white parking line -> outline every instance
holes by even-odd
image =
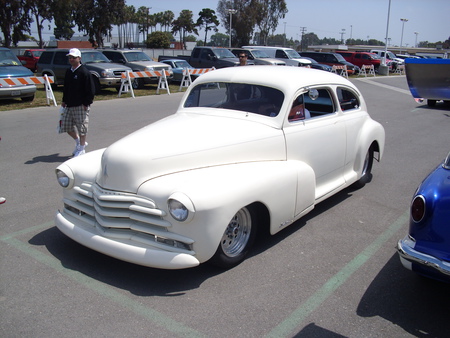
[[[354,79],[360,81],[361,81],[377,86],[395,91],[404,94],[411,96],[411,92],[408,90],[403,89],[388,85],[382,83],[378,83],[376,80],[380,79],[395,78],[397,77],[384,77],[382,78],[368,78]]]

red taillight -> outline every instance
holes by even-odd
[[[411,206],[411,216],[414,222],[418,223],[419,222],[424,218],[425,212],[425,200],[423,196],[419,195],[413,199]]]

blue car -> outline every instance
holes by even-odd
[[[412,200],[410,214],[411,214],[410,221],[409,234],[404,238],[398,242],[398,252],[403,266],[417,273],[427,277],[443,281],[450,282],[450,152],[443,163],[430,173],[421,184],[416,191]]]
[[[183,78],[183,70],[187,68],[191,69],[195,68],[191,66],[187,61],[179,59],[170,59],[168,60],[163,60],[159,62],[161,62],[169,65],[172,67],[173,75],[172,81],[177,82],[181,82]],[[194,80],[200,75],[191,75],[191,79]]]
[[[0,83],[0,99],[9,99],[20,98],[24,101],[33,101],[37,87],[33,84],[23,84],[17,79],[34,76],[33,72],[24,66],[14,53],[9,48],[0,47],[0,79],[9,79],[17,83],[10,84]]]

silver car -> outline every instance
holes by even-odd
[[[170,66],[166,64],[154,61],[148,56],[145,52],[137,50],[102,50],[102,53],[110,60],[114,63],[121,64],[131,68],[134,71],[160,71],[165,70],[169,72],[168,80],[171,80],[173,76],[172,70]],[[159,79],[158,77],[148,77],[144,78],[140,78],[133,82],[133,88],[137,89],[143,87],[145,83],[157,83]]]

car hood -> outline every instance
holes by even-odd
[[[23,66],[0,66],[0,78],[16,77],[29,76],[33,76],[33,73],[27,68]]]
[[[131,70],[130,68],[123,65],[119,65],[112,63],[104,62],[106,63],[101,62],[97,63],[96,62],[92,62],[90,63],[84,63],[85,66],[89,69],[101,69],[103,70],[108,69],[114,71],[122,71]]]
[[[171,67],[168,65],[153,61],[133,61],[135,62],[130,62],[126,64],[133,68],[138,66],[144,68],[149,67],[153,67],[156,69],[161,69],[161,68],[165,69],[169,69]]]
[[[106,149],[102,156],[101,170],[97,177],[97,183],[105,189],[135,193],[141,184],[156,177],[183,171],[212,166],[258,161],[281,160],[286,159],[284,138],[281,130],[258,122],[229,117],[182,113],[178,113],[141,129],[116,142]]]

